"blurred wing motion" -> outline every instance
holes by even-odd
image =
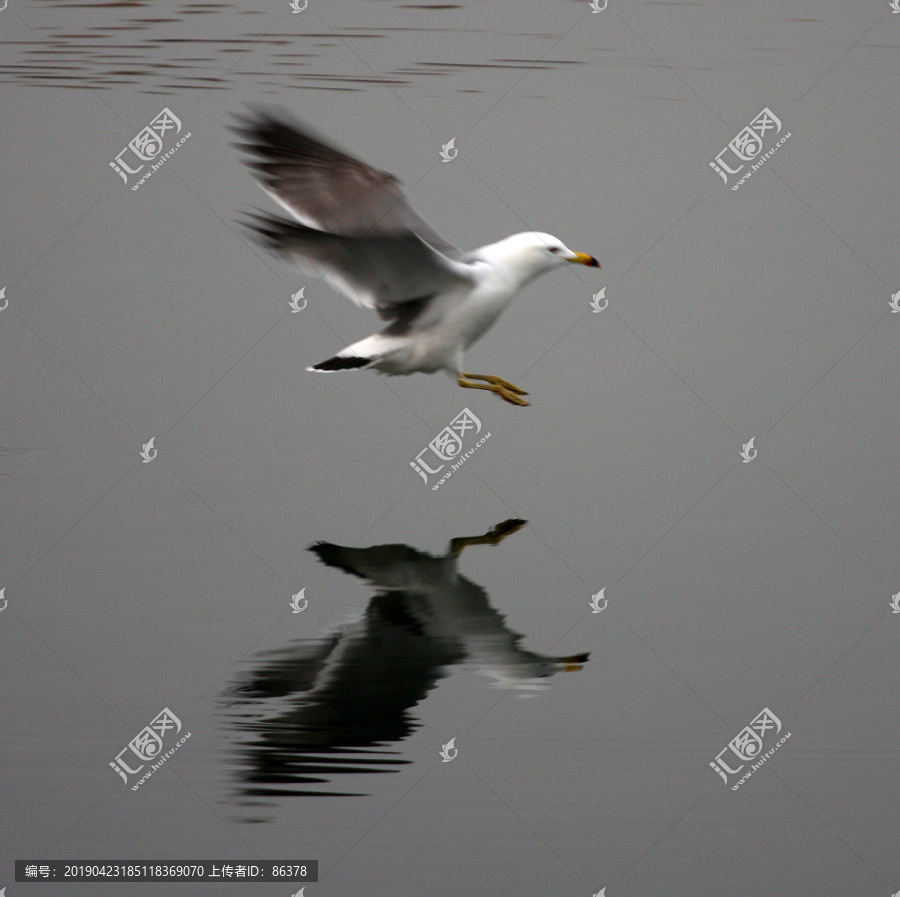
[[[265,246],[274,252],[293,257],[326,279],[360,305],[376,309],[384,320],[398,317],[398,305],[473,283],[466,254],[442,238],[408,203],[398,179],[339,150],[284,113],[257,108],[239,119],[232,129],[243,141],[236,146],[251,157],[249,164],[266,192],[297,221],[266,214],[249,216],[248,227]]]

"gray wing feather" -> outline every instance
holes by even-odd
[[[389,307],[458,286],[469,286],[474,280],[467,265],[468,255],[443,239],[410,206],[396,177],[346,154],[279,110],[254,108],[231,129],[244,140],[236,145],[251,157],[249,164],[268,194],[296,218],[300,225],[272,216],[252,216],[251,226],[271,250],[292,256],[326,278],[360,304],[378,309],[384,318],[394,317]]]
[[[353,238],[320,231],[274,215],[252,214],[243,225],[270,251],[296,260],[307,269],[324,278],[360,305],[376,309],[382,318],[390,320],[402,315],[402,304],[420,300],[471,282],[462,265],[448,260],[414,233],[390,237]]]

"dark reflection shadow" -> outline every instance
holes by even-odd
[[[546,687],[547,678],[560,671],[577,671],[589,659],[586,653],[566,657],[546,656],[522,648],[520,635],[507,628],[504,616],[492,607],[486,591],[460,574],[457,565],[465,547],[498,544],[525,525],[525,521],[511,518],[481,536],[453,538],[445,555],[435,556],[400,543],[359,549],[320,542],[310,548],[324,564],[361,578],[377,589],[363,613],[323,639],[295,642],[266,655],[228,691],[229,714],[242,739],[237,755],[243,802],[282,795],[359,796],[362,792],[330,789],[326,785],[341,774],[389,772],[408,762],[390,748],[411,734],[420,724],[410,711],[455,664],[464,664],[487,676],[495,686],[529,693]]]

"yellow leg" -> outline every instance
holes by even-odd
[[[450,546],[453,557],[458,557],[464,548],[471,545],[480,545],[487,544],[496,546],[500,544],[505,538],[525,526],[527,521],[515,517],[502,522],[483,535],[472,537],[458,537],[451,540]]]
[[[506,401],[516,405],[525,406],[530,404],[520,397],[528,393],[497,375],[480,375],[464,372],[458,372],[458,385],[462,387],[484,389],[494,392]],[[471,382],[473,379],[487,381],[483,384]]]

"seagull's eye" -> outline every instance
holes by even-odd
[[[552,246],[548,248],[550,252],[555,254],[559,252],[560,251],[559,247],[555,246]]]

